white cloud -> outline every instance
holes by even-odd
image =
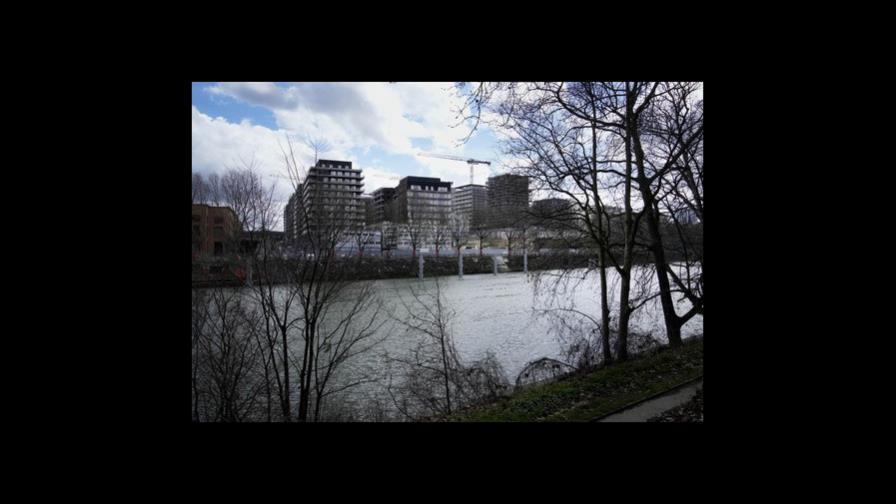
[[[310,135],[326,138],[338,150],[362,149],[378,147],[392,154],[414,154],[420,150],[412,146],[413,137],[431,140],[433,152],[455,152],[457,140],[464,136],[464,129],[451,127],[457,122],[454,111],[461,103],[451,83],[400,83],[364,82],[360,83],[294,83],[287,87],[276,86],[272,83],[220,83],[208,89],[211,94],[229,96],[247,103],[270,108],[278,127],[303,136]]]
[[[221,117],[214,118],[202,113],[193,105],[192,110],[192,170],[207,175],[214,173],[221,175],[231,167],[241,167],[242,161],[249,162],[254,158],[259,172],[268,184],[277,184],[276,198],[285,204],[290,194],[290,181],[275,176],[286,176],[286,170],[278,141],[286,148],[285,134],[244,120],[239,123],[232,123]],[[298,151],[296,155],[300,163],[307,165],[311,163],[312,155],[310,149],[303,145],[293,145]]]
[[[393,187],[397,186],[399,181],[402,177],[387,169],[380,166],[372,165],[374,166],[356,166],[361,168],[364,179],[364,193],[369,194],[378,189],[384,187]]]
[[[416,156],[422,150],[412,146],[415,139],[429,140],[426,151],[466,157],[465,146],[458,147],[457,142],[469,131],[461,127],[453,127],[457,122],[456,111],[461,102],[451,83],[293,83],[287,86],[258,82],[245,83],[219,83],[205,89],[214,97],[227,97],[271,110],[277,129],[255,124],[247,119],[233,123],[222,117],[211,117],[192,106],[192,170],[205,174],[222,173],[232,166],[239,166],[241,159],[248,161],[254,158],[265,180],[278,186],[276,197],[284,205],[290,194],[289,181],[275,176],[284,176],[286,172],[279,143],[286,147],[286,134],[293,138],[299,163],[304,167],[312,165],[314,155],[302,140],[310,136],[326,140],[332,147],[319,155],[323,158],[348,160],[363,170],[365,194],[382,187],[394,187],[402,177],[377,158],[367,166],[348,152],[364,152],[375,147],[393,155],[412,155],[423,167],[418,175],[435,177],[454,182],[455,187],[469,183],[469,166],[463,162]],[[475,183],[482,184],[497,166],[491,166],[475,165]]]

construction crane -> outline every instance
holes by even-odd
[[[476,160],[471,158],[467,159],[461,157],[448,155],[434,154],[421,153],[418,155],[429,157],[446,159],[459,161],[463,161],[468,163],[470,167],[470,184],[473,185],[473,168],[475,164],[480,164],[491,165],[491,161],[486,161]]]

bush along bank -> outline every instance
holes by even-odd
[[[574,374],[554,382],[527,388],[492,403],[459,412],[442,421],[485,422],[538,422],[563,421],[578,422],[591,420],[700,376],[703,374],[703,337],[688,338],[681,347],[675,348],[664,347],[658,351],[592,371]]]
[[[417,278],[419,273],[419,258],[402,257],[398,258],[371,257],[348,257],[335,259],[333,267],[349,271],[355,279],[362,280]],[[559,254],[532,254],[527,257],[529,271],[582,268],[596,268],[596,260],[593,255],[582,253],[575,254],[561,253]],[[228,274],[215,274],[206,270],[198,270],[194,266],[193,279],[193,287],[199,287],[219,285],[238,286],[248,279],[247,273],[248,269],[243,263],[222,261],[217,267]],[[438,257],[432,256],[424,256],[424,277],[447,276],[458,275],[458,258],[452,255]],[[493,256],[463,256],[463,271],[465,275],[482,274],[492,274],[494,270]],[[522,254],[502,257],[506,267],[499,271],[519,272],[524,271]],[[647,262],[647,258],[637,257],[635,263]],[[288,271],[281,267],[273,267],[271,271]],[[230,274],[231,271],[239,271],[241,275]],[[271,262],[284,262],[281,258]],[[255,280],[260,280],[256,271]],[[283,279],[275,279],[276,283]]]

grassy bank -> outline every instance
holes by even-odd
[[[595,418],[699,376],[703,374],[703,338],[687,339],[682,347],[675,349],[663,349],[656,353],[591,372],[573,375],[562,380],[521,391],[497,402],[460,412],[450,417],[448,421],[495,422],[588,421]]]

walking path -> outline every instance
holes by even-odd
[[[687,402],[693,398],[698,390],[703,387],[703,378],[665,393],[657,397],[644,401],[624,410],[596,420],[598,422],[645,422],[649,419]]]

